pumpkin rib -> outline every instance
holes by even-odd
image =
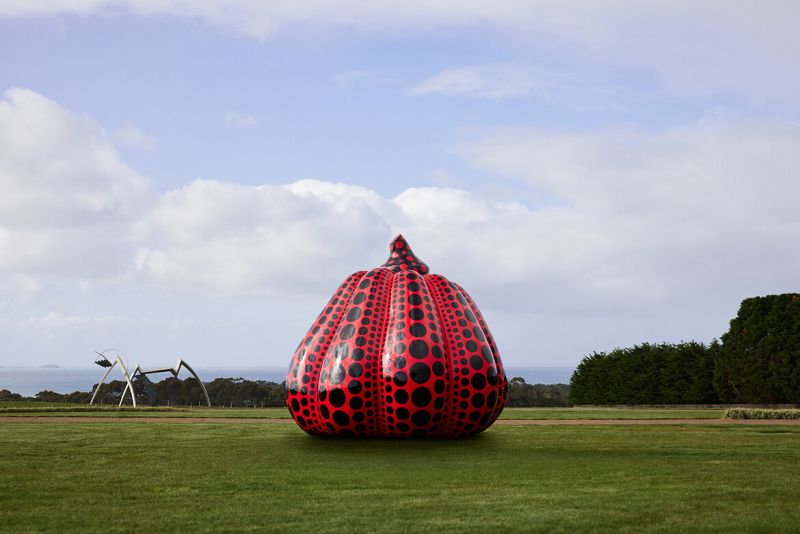
[[[505,406],[507,393],[507,378],[496,344],[483,315],[474,300],[460,285],[454,283],[457,288],[468,302],[470,308],[475,315],[492,351],[492,353],[498,373],[499,387],[499,396],[497,405],[490,421],[485,427],[488,428],[499,416]]]
[[[418,437],[436,435],[440,429],[441,411],[445,403],[445,381],[436,370],[443,367],[444,347],[440,334],[442,328],[438,316],[434,314],[433,297],[424,282],[421,274],[413,270],[406,270],[395,275],[392,289],[382,375],[386,381],[384,388],[386,403],[387,435],[399,437]]]
[[[324,433],[319,416],[318,385],[323,359],[343,314],[334,314],[335,307],[341,304],[341,300],[345,299],[349,302],[353,289],[367,271],[357,271],[349,276],[340,286],[323,308],[295,351],[286,384],[287,394],[287,407],[303,430],[310,434]],[[317,338],[318,345],[312,345],[316,335],[324,325],[329,330],[329,334],[324,334]],[[306,361],[311,364],[311,370],[305,371]],[[310,379],[304,384],[302,380],[307,373]],[[332,313],[332,325],[326,319]],[[308,415],[304,415],[304,410],[308,410]],[[333,315],[339,315],[334,320]],[[301,391],[305,386],[306,392]]]
[[[385,344],[388,329],[391,303],[391,295],[395,277],[395,273],[388,268],[380,267],[388,272],[388,278],[385,291],[386,295],[384,308],[382,311],[382,322],[378,339],[383,346],[377,353],[377,357],[375,363],[375,376],[374,381],[376,385],[375,389],[376,395],[377,411],[375,415],[379,435],[386,435],[387,427],[383,397],[386,378],[383,371],[383,365],[384,355],[387,349]]]
[[[452,398],[457,404],[457,410],[453,411],[453,432],[458,434],[478,432],[490,422],[499,396],[496,364],[488,341],[483,333],[476,315],[472,311],[467,301],[456,284],[439,275],[435,275],[442,295],[446,295],[442,300],[449,301],[442,308],[442,320],[447,322],[446,332],[450,342],[451,358],[453,365],[453,387]]]
[[[366,273],[353,291],[342,314],[343,318],[336,329],[333,342],[328,347],[319,380],[322,421],[330,434],[356,435],[376,434],[378,430],[375,426],[377,419],[366,415],[374,412],[377,401],[372,397],[379,394],[379,376],[373,372],[380,360],[382,340],[379,330],[371,319],[380,311],[376,308],[386,296],[386,282],[391,273],[379,267]]]
[[[453,402],[454,404],[453,385],[455,379],[453,365],[453,356],[451,350],[451,343],[449,337],[448,329],[441,327],[444,350],[445,352],[444,356],[446,393],[445,404],[442,410],[442,420],[439,435],[443,437],[449,437],[453,435],[453,426],[455,419],[452,415],[454,412]],[[436,314],[440,319],[440,323],[444,315],[442,315],[442,295],[439,287],[439,283],[429,283],[432,279],[438,282],[443,280],[442,276],[434,274],[430,274],[423,277],[426,286],[429,290],[433,298],[433,305],[436,310]]]

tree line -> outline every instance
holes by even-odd
[[[212,406],[241,407],[281,407],[285,405],[286,397],[285,385],[272,382],[246,380],[242,378],[218,378],[205,384]],[[152,382],[138,375],[133,381],[137,404],[159,406],[205,406],[205,399],[199,384],[195,378],[180,379],[171,377],[158,382]],[[509,381],[507,405],[512,407],[567,406],[569,386],[565,384],[546,385],[542,384],[527,384],[523,378],[515,377]],[[0,389],[0,401],[40,401],[44,402],[88,404],[92,393],[78,391],[66,394],[45,390],[39,392],[33,397],[26,397]],[[94,403],[117,405],[125,389],[126,381],[115,380],[102,385]],[[131,404],[129,392],[123,404]]]
[[[800,294],[783,294],[745,299],[726,333],[708,345],[691,341],[675,344],[642,344],[627,348],[618,348],[608,353],[596,352],[584,358],[574,372],[570,382],[569,399],[570,404],[680,404],[747,403],[757,404],[800,403]]]

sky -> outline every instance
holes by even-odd
[[[112,346],[143,366],[170,364],[179,356],[199,366],[287,366],[294,348],[329,297],[350,273],[383,264],[391,238],[401,232],[431,269],[463,285],[482,308],[506,366],[575,366],[585,355],[644,342],[710,341],[724,334],[742,298],[798,291],[800,267],[800,32],[800,4],[792,1],[485,1],[123,0],[2,0],[0,4],[0,366],[90,365],[95,352]]]

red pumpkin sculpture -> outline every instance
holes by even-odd
[[[384,265],[368,272],[360,271],[349,276],[338,289],[295,351],[286,383],[288,391],[287,405],[296,423],[306,432],[316,435],[388,437],[461,437],[483,431],[497,419],[505,404],[507,381],[495,343],[478,308],[463,288],[439,275],[429,273],[428,266],[416,257],[403,237],[398,235],[391,244],[391,256]]]

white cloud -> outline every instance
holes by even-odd
[[[750,295],[791,289],[800,258],[792,242],[800,227],[800,212],[795,206],[800,187],[797,177],[800,170],[800,127],[792,124],[711,118],[693,125],[656,132],[625,130],[561,134],[532,130],[501,130],[461,147],[460,153],[478,168],[519,178],[556,199],[544,211],[558,216],[557,223],[542,229],[541,241],[527,239],[555,268],[567,272],[573,286],[589,281],[595,289],[607,290],[606,298],[624,298],[641,302],[641,298],[702,300],[701,294],[735,300]],[[556,243],[566,245],[561,253],[547,247]]]
[[[90,117],[65,110],[56,103],[30,90],[14,89],[6,92],[0,104],[0,270],[7,276],[15,276],[29,288],[37,286],[29,277],[68,273],[73,277],[90,279],[113,274],[129,261],[124,252],[130,238],[128,225],[139,217],[149,202],[149,185],[146,179],[122,162],[103,129]]]
[[[113,131],[111,136],[114,142],[117,146],[142,150],[154,150],[157,146],[157,140],[130,123],[126,123]]]
[[[542,69],[530,68],[511,62],[451,67],[415,85],[409,92],[413,95],[441,94],[446,95],[463,95],[494,99],[523,96],[534,93],[548,93],[554,90],[558,84],[557,80],[549,73]]]
[[[573,75],[552,71],[529,61],[517,61],[450,67],[416,84],[407,92],[411,95],[418,96],[435,94],[451,96],[462,96],[489,99],[532,97],[553,101],[559,101],[579,111],[627,111],[620,101],[622,96],[627,96],[622,88],[592,80],[583,80]]]
[[[254,128],[258,125],[258,121],[253,115],[234,112],[228,112],[223,116],[223,121],[226,126],[247,129]]]
[[[305,180],[285,186],[247,186],[211,180],[197,180],[187,186],[165,194],[145,224],[145,241],[136,258],[136,267],[141,277],[148,282],[171,289],[228,294],[288,294],[323,291],[341,277],[364,266],[363,260],[375,246],[386,240],[389,228],[374,207],[383,201],[375,193],[358,187]]]
[[[369,78],[371,75],[369,71],[361,69],[353,69],[337,74],[334,78],[334,83],[340,87],[347,87],[352,85],[359,81]]]

